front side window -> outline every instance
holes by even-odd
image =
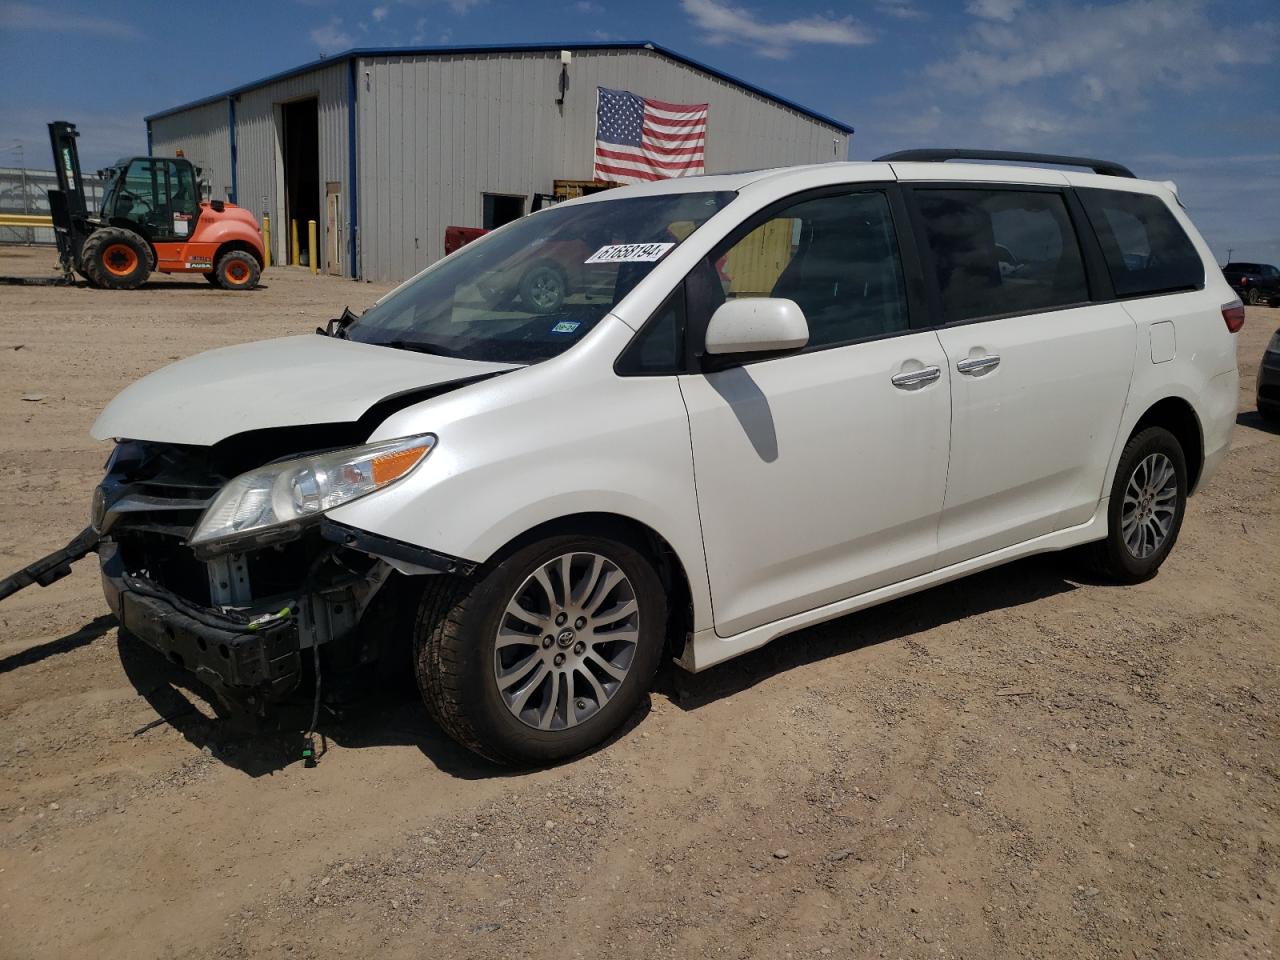
[[[356,341],[467,359],[530,364],[558,355],[579,341],[673,249],[737,196],[732,192],[696,192],[624,198],[558,206],[518,220],[501,231],[467,245],[365,313],[345,330]]]
[[[1102,189],[1078,189],[1078,193],[1100,244],[1117,296],[1139,296],[1179,290],[1203,288],[1204,283],[1203,262],[1182,227],[1162,200],[1152,195]]]
[[[1090,298],[1080,247],[1062,196],[1057,192],[968,189],[920,189],[915,192],[947,322],[957,322],[982,317],[1032,313],[1087,302]]]
[[[881,191],[858,191],[803,200],[781,210],[712,257],[719,286],[717,301],[750,297],[787,298],[798,304],[805,315],[810,331],[809,348],[819,348],[904,330],[909,326],[905,287],[895,231],[887,197]]]
[[[114,215],[119,218],[130,220],[140,224],[149,225],[158,217],[165,192],[165,179],[161,162],[147,159],[136,159],[131,162],[125,172],[122,183],[117,191]]]

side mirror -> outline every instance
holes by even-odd
[[[706,331],[705,350],[708,355],[720,357],[735,354],[784,353],[802,348],[809,342],[809,331],[806,319],[800,307],[792,300],[780,298],[743,298],[728,300],[717,309],[710,320]]]

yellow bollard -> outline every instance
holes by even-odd
[[[262,221],[262,231],[264,254],[264,268],[271,266],[271,228],[270,217],[264,214]]]
[[[308,260],[311,273],[314,275],[318,273],[317,253],[317,222],[314,220],[308,220]]]
[[[300,266],[300,252],[299,243],[298,224],[296,219],[291,219],[291,246],[289,263],[293,266]]]

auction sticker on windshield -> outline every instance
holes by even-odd
[[[676,244],[673,243],[634,243],[630,244],[608,245],[601,248],[584,261],[584,263],[637,262],[652,262],[658,260]]]

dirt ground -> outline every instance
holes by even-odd
[[[410,693],[376,696],[322,721],[329,749],[315,770],[298,763],[297,736],[241,734],[210,718],[207,704],[146,650],[118,637],[89,558],[60,584],[22,593],[0,605],[0,955],[25,958],[457,957],[1230,958],[1272,957],[1280,924],[1280,436],[1253,413],[1254,372],[1280,311],[1251,308],[1240,340],[1241,414],[1230,458],[1208,487],[1191,501],[1180,543],[1155,581],[1123,589],[1080,578],[1061,557],[1034,558],[810,630],[696,677],[667,668],[641,714],[606,748],[555,769],[512,774],[475,759],[442,736]],[[137,293],[0,286],[0,569],[7,573],[57,547],[82,527],[107,448],[86,433],[99,408],[124,385],[171,360],[224,344],[310,330],[348,304],[362,309],[385,289],[274,268],[260,291],[240,295],[166,278]],[[0,247],[0,274],[40,272],[50,253]]]

